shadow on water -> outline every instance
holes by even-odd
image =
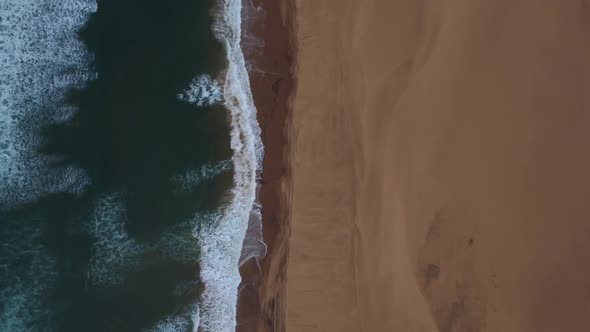
[[[83,88],[70,91],[67,99],[80,110],[67,122],[45,127],[42,132],[47,141],[40,152],[57,158],[54,167],[75,166],[84,170],[92,183],[82,195],[64,194],[49,194],[33,203],[0,213],[3,220],[35,222],[43,227],[42,243],[56,259],[57,280],[54,287],[47,291],[48,305],[60,310],[57,331],[141,331],[152,326],[157,321],[179,312],[198,297],[198,264],[160,252],[163,236],[173,230],[187,230],[183,225],[197,213],[211,212],[218,208],[231,183],[231,171],[202,182],[191,191],[179,193],[171,179],[177,175],[212,162],[229,159],[231,155],[226,114],[219,105],[198,108],[177,98],[195,76],[202,74],[214,75],[224,66],[222,46],[212,37],[210,11],[212,0],[98,0],[98,9],[79,36],[94,57],[93,65],[98,75]],[[120,281],[113,284],[98,284],[88,277],[90,261],[97,251],[94,237],[83,223],[93,216],[97,200],[114,193],[121,199],[124,209],[123,227],[130,241],[145,249],[134,256],[134,268],[125,270]],[[198,248],[180,248],[180,256],[194,254]],[[8,232],[14,221],[0,225],[0,232]],[[179,285],[192,284],[188,290],[178,291]],[[188,237],[192,234],[177,234],[177,238]],[[30,263],[25,260],[19,263],[24,266]]]

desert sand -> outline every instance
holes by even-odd
[[[295,75],[297,83],[288,127],[290,178],[285,195],[289,200],[290,241],[288,250],[284,325],[274,330],[293,332],[403,331],[416,332],[542,332],[590,330],[590,92],[588,83],[590,64],[590,11],[584,1],[526,0],[459,0],[437,1],[395,0],[294,0],[296,58]]]

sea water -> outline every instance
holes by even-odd
[[[242,48],[242,3],[238,0],[0,0],[0,331],[234,331],[238,282],[238,267],[249,258],[264,256],[265,248],[260,239],[260,208],[255,199],[263,151]]]

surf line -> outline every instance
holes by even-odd
[[[221,76],[223,91],[223,102],[228,112],[230,120],[230,146],[233,152],[232,160],[233,168],[233,187],[230,193],[230,201],[219,213],[206,231],[194,232],[201,250],[201,280],[205,286],[199,301],[200,313],[198,330],[216,332],[235,331],[238,288],[240,281],[239,266],[252,257],[265,254],[266,248],[259,238],[260,243],[263,247],[262,253],[243,252],[242,248],[249,224],[258,223],[261,237],[261,208],[256,199],[257,191],[257,177],[262,171],[264,150],[261,138],[261,130],[258,123],[245,58],[241,47],[242,27],[242,0],[219,0],[215,9],[215,20],[212,28],[215,36],[225,47],[228,64]]]

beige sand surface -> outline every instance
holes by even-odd
[[[590,331],[590,79],[590,11],[584,1],[530,0],[449,0],[445,1],[407,0],[296,0],[297,86],[292,113],[290,154],[292,172],[291,235],[287,275],[286,323],[288,332],[343,331],[537,332]]]

